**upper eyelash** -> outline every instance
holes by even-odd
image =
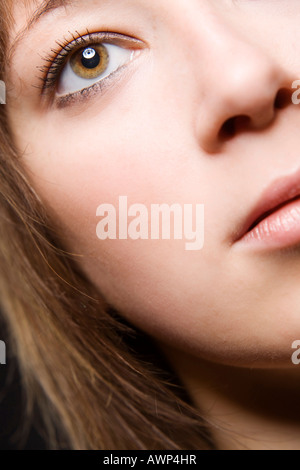
[[[95,37],[103,43],[109,41],[111,41],[112,37],[119,38],[125,37],[123,34],[107,32],[90,33],[88,28],[83,36],[76,31],[76,36],[70,32],[69,32],[72,38],[71,42],[64,37],[64,42],[55,41],[59,49],[51,49],[51,53],[41,59],[45,62],[45,65],[37,67],[43,76],[37,78],[42,82],[40,86],[38,86],[42,91],[43,94],[47,89],[51,89],[55,86],[58,76],[66,62],[68,57],[71,52],[73,53],[79,48],[88,46],[95,41]],[[125,38],[134,40],[140,43],[140,41],[135,38],[131,38],[128,36]]]
[[[80,46],[82,47],[88,44],[92,41],[92,37],[97,33],[92,34],[87,30],[86,35],[80,35],[76,30],[76,36],[72,33],[68,32],[71,34],[72,39],[71,41],[65,38],[63,42],[56,41],[58,48],[51,49],[51,53],[46,56],[41,58],[45,63],[45,65],[36,67],[41,72],[42,76],[37,77],[42,83],[37,87],[44,91],[53,87],[56,81],[58,75],[61,69],[64,64],[69,53],[74,51],[74,46],[79,48]]]

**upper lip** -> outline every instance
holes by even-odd
[[[300,197],[300,169],[296,172],[287,176],[278,178],[274,181],[262,192],[261,196],[248,215],[239,233],[237,240],[241,239],[245,235],[249,232],[263,220],[272,213],[279,209],[286,204],[299,197]]]

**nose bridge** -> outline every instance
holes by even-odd
[[[212,32],[207,51],[211,65],[210,70],[207,70],[209,80],[212,80],[211,73],[217,79],[219,92],[223,94],[223,98],[228,101],[227,105],[234,105],[237,97],[240,102],[247,101],[247,98],[255,99],[255,95],[264,97],[273,96],[273,89],[280,73],[280,69],[274,57],[265,49],[263,44],[256,43],[255,39],[249,37],[230,25],[223,24],[217,26]]]
[[[254,31],[249,31],[249,25],[241,23],[241,17],[235,14],[235,9],[227,10],[208,5],[207,7],[200,10],[190,18],[190,31],[192,47],[196,49],[197,59],[194,66],[199,66],[204,76],[211,79],[211,73],[215,76],[219,73],[219,78],[229,76],[231,82],[235,87],[246,83],[247,79],[251,80],[251,75],[263,78],[268,82],[272,82],[277,71],[275,58],[266,50],[266,46],[254,37]],[[204,63],[208,65],[203,67]]]

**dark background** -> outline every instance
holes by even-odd
[[[20,383],[20,378],[16,361],[11,354],[11,349],[7,332],[5,325],[0,312],[0,339],[6,343],[6,365],[0,364],[0,450],[42,450],[46,449],[45,443],[33,423],[29,425],[23,413],[25,400]]]

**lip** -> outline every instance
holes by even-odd
[[[300,243],[300,169],[291,175],[279,178],[272,182],[270,186],[264,190],[260,198],[246,218],[235,242],[241,242],[249,244],[254,244],[265,247],[280,247],[291,246]]]

